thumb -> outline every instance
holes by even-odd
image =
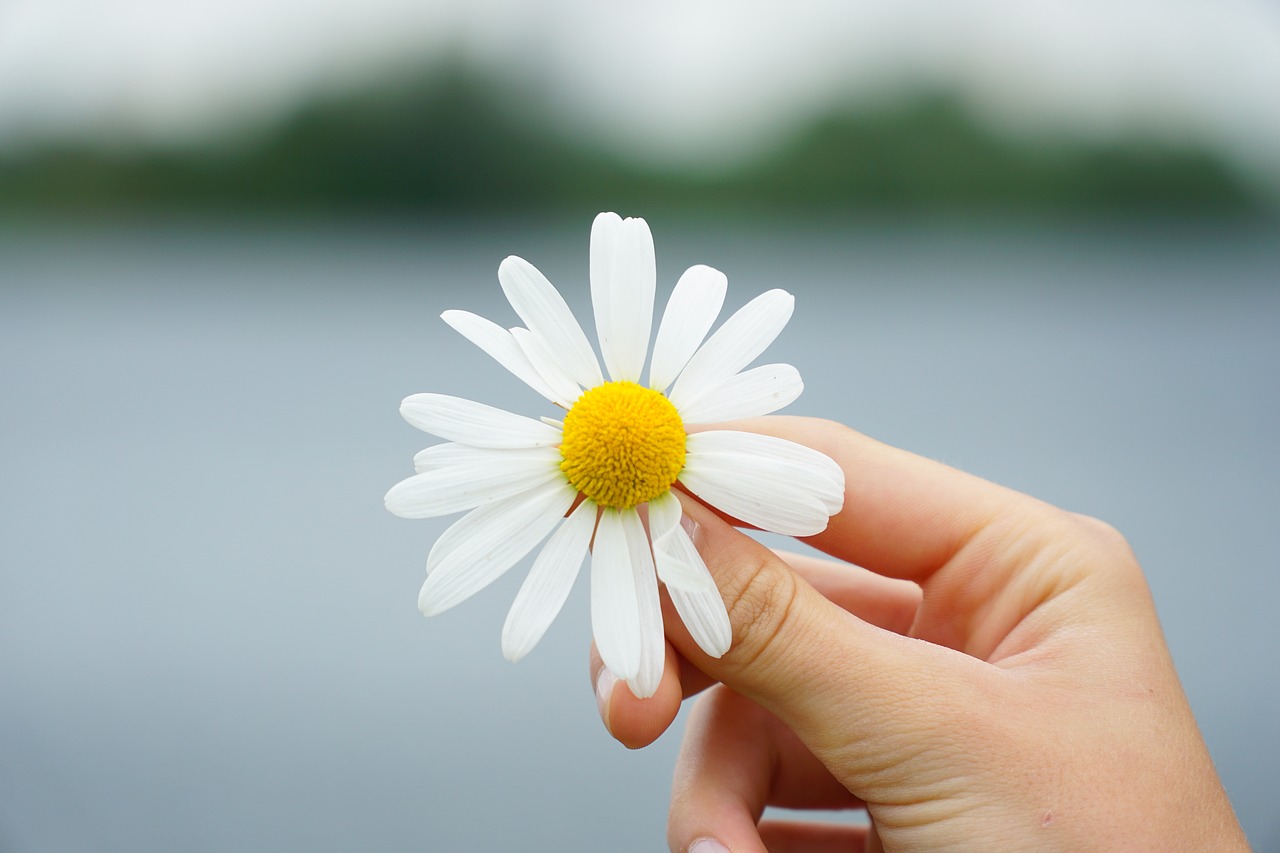
[[[972,696],[974,678],[985,679],[988,666],[956,650],[890,632],[861,620],[824,597],[774,553],[697,502],[682,495],[687,526],[724,599],[732,627],[732,647],[719,659],[709,658],[683,630],[670,631],[673,644],[695,667],[778,716],[827,766],[840,765],[853,779],[866,776],[859,770],[898,764],[900,757],[918,752],[922,733],[938,728],[940,710],[966,706],[961,691]],[[853,791],[865,798],[874,791]]]

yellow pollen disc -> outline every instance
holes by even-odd
[[[686,432],[676,408],[660,393],[632,382],[607,382],[583,393],[564,417],[563,439],[560,449],[563,460],[560,466],[571,484],[588,498],[603,506],[615,508],[629,508],[656,498],[667,491],[676,480],[685,463]]]

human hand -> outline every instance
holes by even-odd
[[[1030,849],[1248,850],[1181,689],[1141,569],[1125,541],[1109,527],[925,459],[882,445],[837,424],[800,418],[765,418],[741,423],[742,428],[798,441],[832,456],[847,474],[845,509],[810,544],[853,565],[773,553],[693,500],[682,496],[695,541],[729,609],[734,644],[720,660],[702,654],[664,599],[669,655],[662,682],[654,697],[641,701],[607,672],[592,649],[591,670],[604,723],[614,737],[631,748],[650,744],[673,722],[683,697],[705,690],[688,721],[673,788],[667,838],[673,850],[715,851],[840,850]],[[874,828],[759,821],[767,804],[802,809],[867,808]]]

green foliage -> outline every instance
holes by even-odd
[[[1219,160],[1205,151],[1165,148],[1137,140],[1103,146],[1065,140],[1050,145],[1008,140],[979,127],[954,101],[935,96],[873,111],[836,110],[820,118],[781,149],[734,172],[721,175],[639,169],[600,147],[557,132],[552,122],[535,118],[533,104],[512,105],[510,96],[456,68],[311,103],[247,145],[230,142],[197,148],[111,152],[88,146],[40,149],[0,160],[0,210],[74,212],[162,209],[397,212],[500,211],[564,208],[673,208],[706,211],[760,210],[919,211],[983,210],[1104,211],[1237,211],[1257,209],[1261,201]]]
[[[1077,143],[1036,144],[1005,139],[980,128],[950,99],[936,97],[920,99],[901,108],[865,113],[835,113],[822,118],[787,148],[737,178],[744,199],[767,198],[778,204],[897,210],[954,209],[1162,210],[1184,208],[1239,211],[1257,204],[1236,176],[1206,152],[1166,149],[1138,141],[1096,147]]]

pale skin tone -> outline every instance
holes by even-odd
[[[590,671],[606,726],[615,739],[634,749],[655,741],[673,721],[683,698],[701,692],[689,718],[673,786],[667,838],[673,851],[791,851],[1052,850],[1231,851],[1248,849],[1189,708],[1167,649],[1142,570],[1124,539],[1106,525],[867,438],[835,423],[799,418],[764,418],[735,425],[807,444],[832,456],[846,471],[846,502],[824,533],[805,540],[836,560],[773,553],[692,499],[682,496],[696,542],[726,603],[733,627],[733,648],[717,661],[700,652],[666,600],[667,667],[656,695],[641,701],[605,672],[593,647]],[[759,821],[768,804],[801,809],[866,808],[872,829],[795,821]]]

